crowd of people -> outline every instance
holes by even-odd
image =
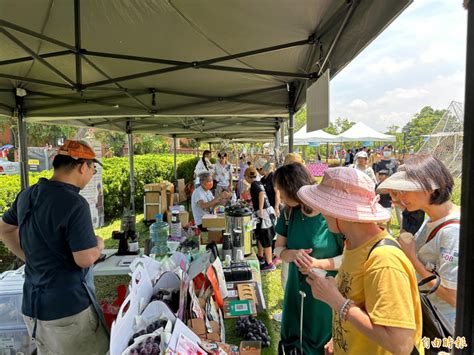
[[[382,148],[379,154],[364,148],[358,150],[344,167],[329,168],[318,185],[297,153],[288,154],[283,165],[277,169],[268,161],[259,158],[253,163],[241,156],[239,179],[236,190],[240,198],[249,199],[259,218],[255,233],[258,244],[258,254],[263,272],[274,270],[276,261],[282,261],[281,271],[284,296],[281,320],[281,335],[279,354],[296,354],[351,353],[355,354],[424,353],[422,307],[417,283],[428,278],[427,286],[433,293],[428,296],[437,313],[446,321],[449,328],[454,330],[458,263],[460,210],[451,201],[454,182],[448,170],[437,158],[430,156],[410,156],[401,163],[394,157],[393,146],[387,145]],[[400,232],[395,234],[391,224],[392,214],[398,221]],[[274,223],[267,223],[269,208],[274,209]],[[215,174],[214,186],[219,186],[220,177]]]
[[[456,312],[460,217],[460,208],[451,202],[454,180],[447,168],[434,156],[413,155],[400,163],[392,155],[391,146],[385,146],[382,157],[373,167],[368,165],[367,152],[357,152],[353,165],[328,169],[318,185],[297,154],[288,154],[282,166],[275,170],[274,164],[264,159],[251,162],[241,156],[239,179],[234,187],[233,166],[228,162],[226,152],[220,152],[215,166],[211,162],[211,153],[206,150],[195,168],[197,186],[192,196],[192,211],[197,225],[202,229],[202,216],[215,207],[234,199],[236,193],[252,205],[258,220],[255,232],[262,272],[275,270],[275,264],[281,259],[284,293],[279,350],[281,354],[321,354],[325,353],[378,354],[421,354],[425,353],[424,328],[427,320],[420,297],[419,284],[421,280],[432,290],[428,297],[435,311],[453,335]],[[26,261],[22,312],[30,335],[34,338],[39,354],[106,353],[108,346],[107,333],[95,294],[90,269],[104,248],[104,241],[94,234],[88,203],[79,194],[96,173],[95,164],[100,164],[90,146],[83,142],[67,140],[53,160],[54,173],[51,179],[45,179],[21,192],[0,221],[0,240],[19,258]],[[400,234],[396,235],[388,226],[393,212],[400,220]]]

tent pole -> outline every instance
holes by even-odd
[[[294,125],[295,103],[295,92],[296,92],[295,88],[293,84],[289,84],[288,87],[288,93],[289,103],[288,107],[289,115],[288,138],[288,143],[289,153],[292,153],[294,149]]]
[[[455,354],[471,354],[473,347],[472,343],[473,339],[473,314],[474,280],[472,276],[474,272],[474,241],[472,237],[472,231],[474,227],[474,191],[471,183],[474,176],[471,165],[474,158],[474,145],[472,139],[464,139],[463,146],[462,181],[461,208],[462,212],[460,233],[459,256],[458,287],[457,291],[456,324],[455,335],[465,338],[468,347],[461,350],[455,350]],[[471,44],[474,39],[474,1],[465,2],[468,11],[467,42],[465,93],[464,126],[464,137],[473,137],[474,133],[474,120],[472,120],[474,113],[474,48]]]
[[[212,154],[212,144],[213,143],[209,142],[209,150]]]
[[[130,177],[130,209],[133,215],[135,212],[135,188],[134,165],[134,155],[133,136],[131,131],[129,127],[127,128],[128,150],[129,165]],[[127,121],[127,126],[131,125],[130,124],[130,121]]]
[[[328,164],[329,156],[329,144],[327,141],[326,146],[326,164]]]
[[[274,149],[275,165],[277,166],[279,162],[279,152],[281,148],[281,142],[280,138],[281,138],[280,132],[281,128],[279,128],[275,133],[275,140]]]
[[[17,111],[18,129],[18,135],[20,161],[20,168],[21,188],[22,190],[26,189],[29,185],[28,159],[27,136],[27,130],[25,118],[24,106],[24,96],[15,95]]]
[[[173,135],[173,139],[174,153],[174,159],[173,157],[174,165],[174,178],[175,184],[177,181],[177,140],[176,135]]]

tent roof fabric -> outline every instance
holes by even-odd
[[[310,143],[325,143],[340,142],[335,136],[326,132],[322,130],[319,130],[311,132],[307,132],[307,126],[305,125],[294,134],[294,146],[307,145]],[[288,142],[288,136],[285,136],[285,142]]]
[[[346,131],[335,137],[339,142],[362,141],[384,141],[391,142],[396,141],[396,137],[391,135],[387,135],[379,132],[368,126],[362,122],[357,122],[356,124]]]
[[[395,18],[407,7],[411,0],[301,0],[297,2],[282,0],[210,0],[205,3],[185,0],[103,0],[5,0],[0,2],[0,115],[11,116],[15,107],[22,101],[27,121],[45,121],[115,130],[208,137],[211,129],[214,136],[236,132],[244,133],[242,126],[249,128],[248,137],[273,136],[282,120],[288,117],[289,108],[297,110],[305,103],[306,84],[316,79],[328,66],[332,78],[376,37]],[[204,121],[208,131],[201,132],[182,122]],[[15,88],[26,89],[24,98],[15,99]],[[212,129],[213,125],[226,127]]]

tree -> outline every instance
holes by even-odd
[[[346,131],[356,124],[356,122],[353,122],[346,118],[344,118],[338,117],[335,122],[330,122],[330,123],[329,127],[322,129],[326,132],[335,135],[337,135],[341,133]]]
[[[405,153],[404,140],[404,133],[402,132],[397,132],[400,128],[400,126],[394,125],[387,127],[387,132],[386,130],[385,134],[392,135],[396,137],[395,148],[396,150],[403,151],[403,153]]]
[[[430,134],[446,112],[446,110],[436,110],[429,106],[425,106],[417,113],[413,117],[403,128],[402,131],[406,137],[406,141],[407,149],[412,149],[415,151],[419,150],[423,144],[424,140],[423,135],[427,135]]]
[[[78,129],[77,127],[68,126],[64,125],[53,125],[38,123],[32,123],[27,125],[28,138],[28,146],[37,146],[41,147],[45,145],[45,144],[49,144],[53,146],[57,145],[59,140],[66,139],[74,137]]]

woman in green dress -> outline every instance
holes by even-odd
[[[303,185],[313,184],[314,180],[308,171],[302,164],[294,163],[279,168],[275,173],[273,182],[280,193],[281,198],[285,205],[276,225],[277,239],[275,247],[275,254],[289,264],[288,278],[285,291],[281,329],[281,340],[279,348],[279,354],[324,354],[324,346],[331,339],[332,319],[332,311],[328,305],[311,297],[311,288],[305,281],[308,270],[314,267],[327,270],[336,270],[340,262],[343,246],[342,236],[329,232],[326,222],[320,213],[312,210],[303,204],[296,194]],[[337,271],[328,271],[328,275],[334,276]],[[301,323],[301,309],[303,305],[303,319]]]

